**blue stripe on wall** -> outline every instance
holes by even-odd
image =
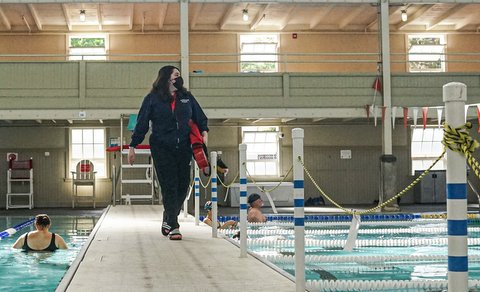
[[[247,208],[247,204],[240,204],[240,209],[242,210],[246,210]]]
[[[217,197],[212,197],[211,200],[213,202],[217,202]]]
[[[247,179],[245,178],[241,178],[240,180],[240,184],[247,184]]]

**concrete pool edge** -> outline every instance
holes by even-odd
[[[70,266],[61,280],[55,291],[56,292],[62,292],[66,291],[72,280],[80,264],[84,258],[86,253],[98,230],[101,225],[103,220],[110,209],[111,205],[109,205],[105,210],[94,227],[87,240],[83,245],[81,249],[75,259]]]
[[[247,253],[254,258],[283,276],[294,283],[295,283],[295,277],[290,274],[284,270],[280,268],[268,260],[255,253],[251,251],[247,250]],[[240,248],[239,242],[236,241],[229,237],[225,235],[221,234],[221,237],[237,247]]]

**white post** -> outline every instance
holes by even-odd
[[[304,162],[303,146],[304,130],[300,128],[296,128],[292,130],[293,148],[293,168],[294,190],[294,217],[295,251],[295,272],[296,292],[305,292],[305,248],[304,207],[304,170],[302,165],[299,160],[299,158]]]
[[[190,77],[189,70],[189,0],[181,0],[180,3],[180,50],[181,70],[182,76],[184,80],[184,86],[189,89],[189,75]]]
[[[216,239],[218,232],[217,228],[218,222],[217,218],[218,214],[217,183],[217,152],[213,151],[212,151],[210,156],[211,172],[211,190],[212,212],[212,237]]]
[[[240,186],[239,185],[240,195],[239,202],[240,208],[240,257],[243,258],[247,257],[247,189],[246,166],[246,156],[247,144],[239,144],[239,174],[240,180],[239,178]]]
[[[189,185],[189,189],[186,197],[183,204],[183,217],[186,218],[188,217],[188,201],[192,190],[190,186]]]
[[[194,213],[195,219],[195,225],[198,226],[199,224],[200,197],[200,186],[199,181],[200,183],[199,168],[195,161],[194,163],[195,167],[194,174],[194,182],[195,202],[195,209]]]
[[[467,212],[466,161],[464,156],[447,148],[447,209],[448,253],[448,291],[453,291],[464,292],[468,291],[468,261],[467,222]],[[458,127],[465,124],[465,103],[467,100],[467,88],[465,84],[455,82],[451,82],[443,86],[443,100],[445,103],[445,114],[448,125],[452,127]]]

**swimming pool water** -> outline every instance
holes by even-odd
[[[415,245],[381,246],[386,243],[396,241],[437,240],[447,240],[446,221],[441,219],[436,223],[422,224],[420,219],[417,225],[396,225],[392,222],[392,226],[384,225],[376,226],[371,222],[367,225],[361,225],[357,240],[362,242],[367,240],[378,242],[378,246],[373,245],[354,248],[353,252],[343,251],[342,246],[347,237],[349,226],[337,226],[305,227],[306,233],[305,237],[306,275],[306,280],[357,280],[361,281],[384,280],[405,280],[409,281],[422,280],[447,280],[448,265],[446,257],[449,251],[446,244]],[[263,239],[263,242],[255,241],[247,247],[252,251],[262,256],[267,256],[270,261],[293,276],[295,268],[292,258],[286,261],[285,257],[294,256],[294,246],[282,246],[282,242],[294,241],[293,223],[291,227],[269,225],[265,226],[249,226],[249,239]],[[469,279],[480,279],[480,245],[470,245],[468,250],[469,260]],[[469,238],[478,238],[480,234],[478,221],[469,223]],[[337,247],[319,246],[309,244],[309,239],[311,243],[316,240],[326,242],[336,241],[341,243]],[[430,256],[432,255],[442,255],[443,259],[416,259],[411,256]],[[378,255],[385,256],[405,256],[391,260],[373,259]],[[338,260],[349,256],[353,260]],[[328,261],[327,256],[331,259],[336,258],[337,260]],[[311,260],[318,256],[319,261]],[[267,235],[260,235],[263,231]]]
[[[51,232],[57,233],[64,238],[69,248],[68,250],[58,250],[55,252],[32,252],[26,253],[20,250],[11,248],[17,238],[26,232],[33,230],[33,227],[27,227],[19,231],[11,237],[0,240],[0,291],[54,291],[69,267],[86,241],[95,224],[99,218],[94,216],[88,217],[58,216],[51,216],[52,224]],[[15,225],[30,219],[29,217],[4,217],[0,219],[0,230],[4,230]]]

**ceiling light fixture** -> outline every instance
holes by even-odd
[[[245,22],[249,20],[249,18],[248,9],[243,9],[242,14],[242,18],[244,22],[245,20]]]
[[[79,20],[82,22],[85,22],[86,18],[86,14],[85,10],[80,10]]]
[[[401,19],[404,23],[405,22],[408,20],[408,17],[406,9],[405,9],[401,11]]]

